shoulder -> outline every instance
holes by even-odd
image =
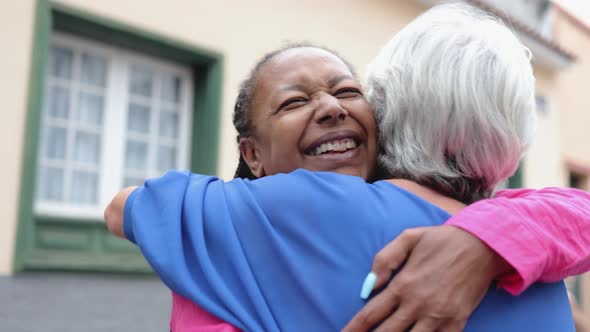
[[[352,193],[360,193],[370,191],[371,184],[365,182],[362,178],[354,176],[344,175],[328,172],[313,172],[303,169],[299,169],[287,174],[278,174],[251,181],[245,181],[242,185],[246,187],[251,191],[262,197],[269,195],[272,198],[277,199],[283,197],[287,197],[291,199],[303,198],[307,199],[312,198],[336,199],[340,200],[345,199]]]

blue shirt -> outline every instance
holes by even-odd
[[[366,304],[359,296],[361,286],[376,253],[406,228],[439,225],[450,217],[448,213],[413,194],[387,182],[365,183],[361,178],[330,173],[315,173],[299,169],[292,173],[266,177],[255,181],[237,180],[226,182],[213,177],[183,172],[171,172],[160,178],[148,181],[130,195],[125,206],[124,227],[126,236],[140,247],[145,257],[166,285],[179,294],[197,303],[209,312],[245,331],[332,331],[341,329]],[[519,297],[514,297],[502,290],[492,287],[468,322],[465,331],[548,332],[574,331],[569,304],[564,286],[562,282],[551,284],[535,284]]]

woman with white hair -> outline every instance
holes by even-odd
[[[236,180],[225,183],[213,177],[186,173],[173,172],[136,190],[123,192],[112,202],[116,206],[125,205],[124,218],[107,216],[109,228],[135,242],[166,284],[175,291],[195,301],[208,311],[243,330],[254,331],[294,330],[321,331],[339,329],[365,304],[358,296],[358,289],[376,252],[406,228],[439,225],[470,202],[490,196],[496,186],[514,172],[529,129],[526,120],[534,115],[532,72],[524,49],[503,25],[471,9],[452,6],[430,10],[403,30],[421,32],[424,27],[437,27],[419,38],[397,37],[377,58],[370,75],[370,97],[377,106],[384,154],[382,161],[393,178],[368,184],[358,177],[301,170],[251,181]],[[286,128],[281,124],[290,123],[289,129],[281,131],[286,142],[291,138],[304,142],[300,157],[311,166],[323,161],[343,173],[361,175],[367,170],[359,155],[370,155],[375,137],[358,88],[349,82],[350,71],[333,56],[319,51],[300,50],[277,56],[260,75],[259,79],[273,77],[277,80],[263,87],[256,100],[268,96],[270,106],[254,114],[260,131]],[[500,290],[489,290],[466,326],[467,331],[572,331],[573,327],[563,283],[533,285],[517,299]],[[242,152],[250,169],[261,176],[273,174],[257,141],[244,141]],[[508,31],[505,35],[521,53],[498,46],[493,37],[463,29],[466,24],[488,24],[496,31]],[[321,78],[327,78],[328,88],[322,87],[308,100],[299,96],[282,99],[276,96],[304,90]],[[462,325],[441,326],[437,320],[421,320],[412,327],[412,331],[460,330]],[[470,51],[475,60],[445,49],[441,42],[460,35],[459,43]],[[413,321],[385,321],[378,329],[406,328]],[[528,68],[524,77],[509,74],[513,61]],[[478,87],[477,75],[499,82],[488,89]],[[391,90],[409,86],[397,102]],[[419,121],[420,132],[407,130],[405,124]],[[484,149],[467,149],[473,141],[489,146]],[[458,76],[441,66],[443,62],[458,69]],[[408,145],[403,160],[393,153]],[[479,107],[473,114],[457,107]],[[456,84],[458,90],[440,88],[446,84]],[[440,119],[430,112],[440,112],[444,125],[437,123]],[[325,155],[325,149],[343,154]],[[417,88],[423,81],[425,93]],[[282,160],[270,160],[281,167]],[[404,71],[413,66],[422,70]],[[400,121],[401,126],[384,122]],[[401,55],[389,47],[400,48]],[[430,60],[439,67],[428,66]]]
[[[480,13],[456,5],[434,8],[426,15],[415,20],[392,39],[369,65],[368,84],[368,98],[374,109],[380,128],[380,139],[383,151],[380,160],[391,177],[411,180],[468,204],[481,199],[491,197],[497,185],[513,174],[531,139],[536,121],[534,88],[534,78],[530,63],[531,53],[514,36],[500,21],[488,16],[483,20]]]

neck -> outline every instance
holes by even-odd
[[[424,186],[418,184],[412,181],[403,179],[388,179],[384,181],[386,181],[402,188],[416,195],[447,212],[452,215],[456,214],[466,206],[465,204],[449,197],[443,195],[431,189]]]

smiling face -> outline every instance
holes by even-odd
[[[299,168],[315,171],[326,171],[358,176],[368,179],[375,165],[377,150],[376,126],[371,108],[362,93],[361,87],[343,61],[328,51],[311,47],[301,47],[287,50],[278,54],[262,66],[257,76],[254,94],[249,116],[253,127],[253,136],[240,139],[240,147],[243,157],[255,176],[259,177],[280,173],[287,173]]]

